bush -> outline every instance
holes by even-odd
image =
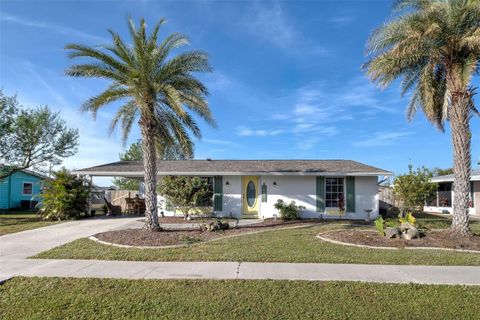
[[[286,220],[295,220],[300,218],[300,211],[305,209],[305,207],[301,206],[296,206],[295,201],[291,201],[288,205],[281,199],[279,199],[274,205],[275,209],[279,210],[281,219]]]
[[[413,226],[415,225],[416,219],[410,211],[409,213],[407,213],[405,217],[399,217],[399,222],[402,223],[409,223]]]
[[[45,182],[43,191],[40,196],[41,200],[39,204],[40,208],[39,213],[44,220],[55,220],[76,219],[88,214],[88,202],[90,187],[88,180],[84,178],[71,175],[65,168],[59,171],[54,173],[54,178]]]
[[[375,226],[376,230],[380,233],[381,236],[384,236],[385,234],[385,222],[383,218],[381,217],[380,217],[375,220]]]

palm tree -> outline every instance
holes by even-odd
[[[395,17],[374,31],[367,44],[369,61],[363,66],[372,81],[383,87],[390,85],[394,80],[401,78],[402,95],[408,92],[412,93],[406,116],[410,121],[418,109],[422,110],[430,122],[443,132],[446,120],[450,122],[454,155],[454,201],[451,231],[462,236],[471,234],[468,215],[469,205],[471,158],[471,142],[470,119],[474,113],[478,114],[473,101],[474,89],[471,85],[472,78],[478,71],[478,64],[480,56],[480,0],[397,0],[394,6]]]
[[[69,58],[87,58],[86,63],[73,65],[66,70],[67,75],[75,77],[100,78],[108,80],[110,84],[103,92],[87,100],[82,106],[82,110],[92,112],[94,116],[99,109],[113,102],[120,102],[118,110],[112,122],[112,129],[121,124],[124,143],[127,138],[135,121],[139,119],[138,123],[142,137],[146,210],[145,230],[160,230],[157,214],[156,180],[157,168],[157,152],[162,153],[166,146],[179,145],[185,155],[192,155],[193,143],[189,134],[201,137],[200,129],[190,113],[193,113],[207,121],[210,125],[215,125],[206,97],[208,93],[207,88],[195,77],[194,73],[211,71],[207,54],[199,51],[187,51],[172,57],[172,50],[188,44],[188,39],[180,34],[174,33],[166,37],[162,42],[158,42],[158,33],[165,20],[161,20],[155,25],[151,34],[147,35],[145,22],[142,18],[138,30],[133,21],[129,18],[129,28],[132,44],[126,44],[118,34],[109,30],[112,37],[112,44],[96,48],[77,44],[70,44],[66,46]]]

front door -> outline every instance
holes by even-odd
[[[259,182],[259,176],[244,176],[242,186],[243,210],[243,215],[254,216],[258,216],[259,210],[258,190]]]

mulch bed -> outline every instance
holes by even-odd
[[[338,230],[321,234],[322,237],[329,239],[347,243],[372,246],[381,247],[396,247],[400,248],[409,247],[430,247],[454,249],[472,250],[476,250],[480,251],[480,236],[460,237],[453,235],[447,231],[428,231],[423,237],[407,241],[409,240],[395,238],[391,239],[381,236],[378,232],[369,230]]]
[[[299,226],[312,223],[312,220],[290,221],[286,221],[269,219],[257,224],[227,230],[210,232],[211,231],[189,230],[166,230],[159,232],[151,232],[141,229],[131,229],[110,231],[93,235],[99,240],[115,244],[134,246],[150,246],[155,247],[159,246],[186,245],[234,235],[256,232],[264,230],[269,230],[292,226]]]

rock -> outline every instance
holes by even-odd
[[[406,232],[408,230],[414,228],[412,229],[416,229],[413,225],[408,222],[405,222],[401,223],[401,224],[399,228],[402,233]]]
[[[399,230],[396,228],[386,228],[385,231],[385,237],[387,237],[389,239],[398,237],[400,234]]]
[[[411,240],[415,238],[419,237],[419,232],[417,228],[413,227],[409,229],[403,234],[405,239],[407,240]]]

